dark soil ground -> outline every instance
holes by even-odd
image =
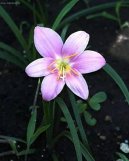
[[[107,101],[103,103],[101,111],[97,112],[92,112],[94,117],[97,119],[97,123],[95,127],[90,127],[84,124],[90,145],[94,156],[96,161],[115,161],[117,157],[115,153],[119,151],[119,144],[125,140],[129,138],[129,107],[123,95],[118,87],[112,79],[102,70],[98,71],[98,72],[86,75],[86,79],[88,83],[90,91],[91,96],[99,91],[105,91],[108,97]],[[11,64],[4,61],[0,61],[0,134],[2,135],[13,136],[21,138],[25,138],[27,125],[30,115],[29,106],[32,104],[37,80],[27,77],[24,71],[22,71],[15,66]],[[126,52],[127,56],[123,57],[123,53],[118,53],[119,55],[110,49],[114,47],[114,44],[119,46],[118,41],[118,37],[125,32],[120,30],[118,25],[112,21],[100,18],[93,20],[87,20],[83,18],[78,21],[72,24],[70,33],[79,30],[84,30],[89,33],[91,37],[90,42],[90,49],[97,51],[103,54],[109,64],[118,72],[125,82],[129,88],[129,75],[128,77],[129,69],[129,51]],[[62,140],[59,144],[57,149],[62,157],[61,161],[75,161],[76,159],[75,155],[73,151],[73,146],[66,140]],[[1,30],[3,31],[0,35],[0,41],[3,41],[12,44],[12,41],[15,45],[15,39],[10,31],[3,21],[0,18]],[[15,11],[13,6],[11,7],[7,7],[9,11],[13,17],[16,13],[20,16],[16,18],[15,17],[17,24],[20,20],[24,20],[24,17],[29,18],[30,15],[28,11],[20,12],[22,7],[17,6]],[[43,151],[43,147],[40,140],[39,143],[40,143],[39,147],[42,147],[38,154],[29,157],[29,161],[38,161],[42,160],[47,161],[51,160],[49,153]],[[0,158],[1,161],[22,160],[24,159],[22,158],[19,159],[13,156],[5,156]],[[122,13],[124,19],[129,21],[129,10],[123,10]],[[123,40],[119,43],[123,43],[122,47],[126,50],[128,48],[127,43],[128,40]],[[4,144],[0,144],[0,152],[7,150],[7,146]]]

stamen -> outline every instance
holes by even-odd
[[[79,54],[73,54],[65,57],[63,58],[66,59],[74,57]]]
[[[71,70],[74,74],[79,76],[78,72],[75,70],[71,68]]]
[[[58,68],[55,68],[50,71],[52,73]]]
[[[48,69],[50,69],[53,64],[55,64],[56,61],[53,61],[53,62],[49,64]]]

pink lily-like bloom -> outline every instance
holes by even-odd
[[[89,34],[83,31],[79,31],[72,34],[68,37],[64,44],[60,36],[53,30],[49,28],[36,26],[34,32],[34,43],[36,48],[40,55],[44,57],[45,58],[40,58],[34,61],[27,66],[25,72],[26,70],[27,75],[31,77],[41,77],[45,76],[45,77],[42,82],[41,86],[41,90],[42,96],[44,100],[49,101],[55,98],[62,90],[65,84],[69,87],[72,92],[83,99],[87,99],[89,94],[89,92],[87,84],[85,80],[81,74],[90,73],[98,70],[104,66],[106,62],[104,58],[98,53],[94,51],[88,50],[84,51],[89,41]]]

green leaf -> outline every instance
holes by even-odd
[[[36,124],[37,111],[36,107],[32,112],[31,117],[29,121],[28,127],[27,130],[27,145],[30,146],[30,142],[33,136],[35,130]]]
[[[93,96],[95,101],[96,98],[96,101],[101,102],[99,103],[106,101],[107,97],[107,94],[104,92],[99,92],[97,93]]]
[[[52,155],[53,161],[59,161],[59,160],[55,152],[53,152]]]
[[[27,48],[26,42],[22,35],[20,31],[13,20],[10,16],[2,6],[0,6],[0,18],[1,16],[13,32],[19,42],[24,49],[28,49]]]
[[[25,144],[27,143],[23,140],[18,138],[8,136],[0,135],[0,138],[7,140],[11,140],[15,142],[15,141],[20,142]]]
[[[85,131],[83,127],[80,115],[80,112],[78,108],[77,103],[73,94],[69,89],[68,92],[70,100],[74,114],[76,120],[79,130],[81,137],[81,138],[83,142],[87,147],[88,148],[89,148],[88,143],[87,137],[85,133]]]
[[[87,104],[82,102],[83,101],[79,100],[78,99],[77,104],[79,111],[80,114],[84,112],[87,108]]]
[[[90,101],[89,104],[92,109],[96,111],[99,111],[101,109],[101,105],[99,103]]]
[[[108,74],[109,74],[110,77],[114,80],[121,90],[125,97],[128,104],[129,104],[129,92],[127,87],[122,79],[116,71],[108,64],[105,64],[107,65],[103,67],[104,71]]]
[[[9,54],[13,56],[11,57],[14,57],[20,61],[22,63],[24,64],[22,65],[27,65],[27,63],[28,63],[24,57],[24,55],[19,52],[19,51],[12,47],[7,44],[6,44],[2,42],[0,42],[0,48],[4,50],[6,50],[4,51],[11,53]]]
[[[52,26],[52,29],[56,30],[56,28],[57,28],[61,21],[64,17],[73,7],[79,0],[71,0],[61,11],[58,15]]]
[[[40,134],[41,134],[45,131],[51,126],[49,125],[44,125],[46,126],[39,127],[36,132],[35,132],[31,138],[30,143],[30,145],[38,138]]]
[[[102,4],[99,5],[84,9],[75,13],[70,16],[66,16],[68,17],[66,18],[58,25],[58,29],[67,24],[71,22],[80,18],[80,17],[87,16],[89,15],[103,10],[104,11],[106,10],[104,9],[113,8],[116,6],[117,2],[112,2],[108,3],[110,2]],[[129,4],[128,0],[126,0],[122,2],[122,7],[123,7],[128,4]]]
[[[118,1],[120,2],[117,2],[115,10],[116,10],[116,14],[118,15],[119,18],[120,9],[122,6],[122,2]]]
[[[80,142],[81,147],[81,151],[84,157],[87,161],[95,161],[93,157],[89,152],[87,148]],[[65,136],[71,141],[72,141],[73,143],[72,138],[69,132],[65,132],[64,135]]]
[[[104,12],[93,14],[86,17],[87,19],[91,19],[99,17],[102,17],[112,20],[119,22],[118,21],[117,17],[116,17],[113,15],[105,11]]]
[[[97,122],[95,118],[93,118],[91,114],[89,112],[85,111],[84,113],[84,117],[87,124],[91,126],[94,126],[96,123]]]
[[[3,51],[0,50],[0,58],[7,61],[12,63],[18,66],[22,69],[26,68],[24,67],[26,66],[22,63],[21,62],[21,61],[14,56],[7,52]]]
[[[92,155],[91,155],[86,147],[81,143],[81,150],[84,157],[87,161],[95,161],[95,160]]]
[[[32,26],[29,33],[28,38],[28,49],[29,51],[33,43],[33,39],[34,31],[34,26]],[[31,55],[31,54],[30,53],[30,55]]]
[[[90,100],[90,101],[94,101],[95,102],[100,103],[104,102],[107,98],[107,96],[105,92],[99,92],[97,93],[93,96],[92,97]]]
[[[34,149],[29,149],[29,151],[24,150],[18,153],[17,156],[22,156],[32,154],[37,150]]]
[[[62,40],[65,40],[65,37],[69,27],[69,24],[68,24],[62,29],[61,36]]]
[[[56,101],[58,104],[66,119],[68,124],[68,128],[69,127],[72,138],[72,139],[75,149],[77,157],[77,159],[78,161],[82,161],[82,155],[81,150],[80,143],[76,128],[74,124],[74,122],[68,109],[68,108],[64,102],[61,98],[57,98],[59,99],[56,99]]]
[[[129,160],[124,154],[120,153],[117,152],[116,154],[124,161],[129,161]]]
[[[99,92],[97,93],[93,96],[91,98],[88,102],[91,108],[96,111],[100,110],[101,106],[100,103],[104,102],[107,98],[107,96],[105,92]]]
[[[52,141],[53,137],[53,133],[54,123],[54,110],[55,102],[54,104],[55,100],[54,102],[49,102],[51,101],[47,102],[43,101],[43,108],[44,112],[43,125],[50,125],[48,129],[47,127],[46,134],[46,136],[47,146],[51,146]]]
[[[36,15],[39,20],[42,20],[42,18],[38,11],[32,6],[34,5],[32,5],[25,0],[18,0],[21,2],[29,9]]]
[[[61,117],[60,121],[61,119],[61,121],[66,123],[67,122],[65,118],[66,117]]]
[[[9,143],[12,149],[17,156],[18,153],[16,145],[16,141],[10,140],[9,139]]]

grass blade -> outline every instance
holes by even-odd
[[[27,130],[27,144],[30,145],[31,138],[32,138],[34,133],[36,124],[37,111],[35,108],[32,112],[31,117],[29,121],[28,127]]]
[[[25,67],[25,65],[18,59],[13,55],[10,54],[10,53],[3,51],[0,50],[0,58],[7,61],[12,63],[18,66],[22,69],[26,68]]]
[[[108,74],[109,74],[110,77],[114,80],[121,90],[125,97],[128,104],[129,104],[129,93],[128,89],[125,84],[123,80],[122,79],[114,69],[108,64],[105,64],[107,65],[103,67],[104,71]]]
[[[34,149],[29,149],[29,151],[24,150],[18,153],[17,156],[22,156],[32,154],[37,150]]]
[[[8,136],[0,135],[0,138],[4,139],[8,141],[10,140],[16,142],[16,141],[19,142],[26,144],[27,143],[23,140],[18,138]]]
[[[117,152],[116,154],[124,161],[129,161],[129,160],[124,154],[120,153]]]
[[[89,152],[85,146],[80,142],[81,147],[81,151],[84,157],[87,161],[95,161],[93,157]],[[65,132],[64,135],[65,136],[71,141],[72,141],[72,138],[69,132]]]
[[[80,116],[80,113],[76,102],[75,98],[73,94],[69,89],[68,92],[68,93],[72,107],[76,121],[78,126],[81,137],[82,140],[86,147],[89,149],[88,145],[88,141],[84,130]]]
[[[31,138],[30,143],[31,144],[38,138],[40,134],[41,134],[48,129],[50,125],[44,125],[46,126],[39,127],[36,132],[35,132]]]
[[[0,48],[8,52],[13,56],[16,57],[20,62],[21,60],[21,64],[22,62],[24,65],[28,65],[26,64],[28,63],[20,52],[14,48],[10,46],[9,45],[2,42],[0,42]]]
[[[77,157],[77,159],[78,161],[82,161],[82,155],[81,150],[80,143],[76,128],[74,124],[74,122],[68,109],[66,105],[62,99],[60,98],[59,97],[56,101],[58,104],[66,119],[68,124],[68,128],[69,127],[72,138],[72,139],[75,149]]]
[[[100,17],[102,17],[106,18],[110,20],[114,20],[114,21],[118,22],[117,16],[116,18],[114,15],[113,15],[107,12],[103,11],[104,12],[94,14],[87,16],[87,19],[92,19]]]
[[[19,42],[24,49],[27,49],[26,42],[21,33],[20,32],[20,31],[13,20],[10,16],[2,6],[0,6],[0,18],[1,16],[13,32]]]
[[[62,29],[61,36],[61,37],[64,42],[65,38],[65,37],[69,27],[69,24],[68,24]]]
[[[60,23],[61,21],[64,17],[73,7],[79,0],[72,0],[67,4],[66,5],[61,11],[58,15],[52,26],[52,27],[55,31],[56,29]]]
[[[33,9],[33,5],[30,5],[27,1],[23,0],[20,0],[20,2],[22,2],[27,8],[28,6],[28,10],[29,9],[34,12],[34,13],[40,21],[41,19],[42,21],[42,18],[39,13],[40,12],[36,12],[38,11],[34,8]]]
[[[81,17],[89,15],[99,11],[103,11],[102,10],[104,11],[105,9],[112,8],[116,6],[117,2],[109,2],[111,3],[102,4],[95,6],[85,9],[84,9],[73,14],[62,21],[62,24],[61,22],[59,26],[58,24],[58,29],[65,25],[66,24],[70,23],[71,22],[80,18]],[[129,4],[128,0],[124,1],[123,1],[121,5],[123,6],[121,7],[125,7],[125,5]]]

